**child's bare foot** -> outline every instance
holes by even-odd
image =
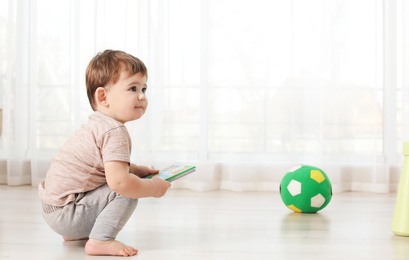
[[[103,241],[93,239],[89,239],[85,246],[85,250],[88,255],[102,255],[125,256],[132,256],[137,254],[138,250],[130,246],[128,246],[120,242],[115,240]]]
[[[88,240],[88,237],[82,238],[75,238],[63,237],[64,241],[75,241],[84,240]]]

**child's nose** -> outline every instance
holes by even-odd
[[[145,100],[146,96],[144,93],[140,93],[139,96],[139,100]]]

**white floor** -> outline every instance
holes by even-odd
[[[409,237],[394,236],[390,229],[396,194],[343,193],[335,195],[328,207],[316,214],[299,214],[290,212],[282,203],[278,193],[268,192],[237,193],[222,191],[201,193],[182,190],[170,190],[166,196],[160,199],[141,199],[135,213],[118,237],[120,241],[136,247],[139,251],[138,255],[128,259],[175,259],[179,260],[188,259],[229,259],[233,260],[246,259],[370,259],[409,259]],[[49,229],[42,219],[39,202],[35,187],[14,187],[0,186],[0,259],[118,259],[118,257],[99,257],[86,255],[83,248],[85,242],[63,242],[62,238]]]

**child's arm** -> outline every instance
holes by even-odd
[[[170,182],[168,182],[159,178],[146,179],[142,179],[135,175],[129,172],[129,167],[128,163],[124,162],[116,161],[112,161],[104,164],[106,177],[108,186],[114,191],[126,197],[130,198],[155,197],[160,197],[164,195],[170,186]]]

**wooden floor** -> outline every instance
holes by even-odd
[[[328,207],[316,214],[303,214],[291,213],[282,203],[278,193],[268,192],[237,193],[224,191],[210,192],[195,192],[183,190],[170,190],[166,196],[160,199],[141,199],[134,214],[117,239],[139,249],[138,255],[128,259],[150,260],[163,259],[199,259],[208,260],[217,259],[226,260],[253,259],[257,260],[272,259],[409,259],[409,237],[397,237],[390,230],[395,198],[394,194],[347,193],[335,194]],[[36,189],[31,187],[14,187],[0,186],[0,259],[118,259],[118,257],[103,257],[87,256],[84,251],[84,242],[65,242],[46,225],[42,218]]]

